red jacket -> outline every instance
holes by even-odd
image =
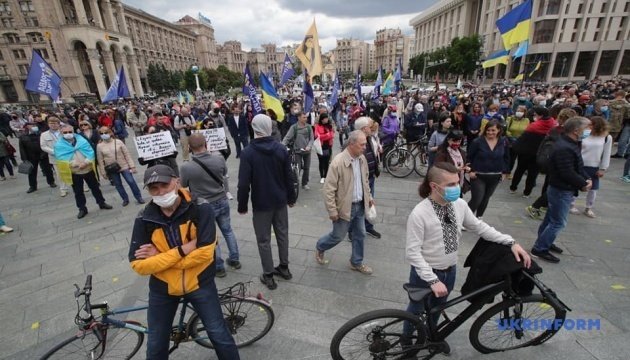
[[[315,138],[319,138],[324,148],[325,147],[332,148],[333,144],[334,135],[334,131],[331,126],[325,126],[320,124],[316,124],[315,127]],[[325,144],[326,146],[323,145]]]
[[[543,118],[539,119],[528,125],[525,131],[530,132],[537,134],[546,136],[554,128],[558,126],[557,122],[554,118],[550,117],[545,119]]]
[[[103,114],[98,118],[98,123],[99,127],[105,126],[111,128],[112,128],[113,124],[113,122],[112,118],[107,115]]]

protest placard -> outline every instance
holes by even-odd
[[[206,139],[207,147],[207,151],[217,151],[227,149],[226,135],[224,128],[215,128],[211,129],[197,130],[192,132],[197,132],[203,134]]]
[[[135,143],[138,155],[138,157],[144,159],[145,161],[172,155],[176,150],[176,148],[170,132],[166,131],[135,137]]]

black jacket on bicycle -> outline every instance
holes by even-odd
[[[411,142],[419,140],[426,132],[427,124],[427,120],[425,112],[418,113],[412,112],[406,115],[404,122],[404,126],[406,133],[406,138],[407,142]]]

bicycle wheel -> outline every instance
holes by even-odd
[[[520,302],[513,299],[507,299],[493,306],[480,315],[472,325],[469,335],[470,342],[475,349],[482,353],[487,353],[510,350],[540,344],[548,340],[559,330],[565,319],[566,311],[554,308],[540,293],[522,298]],[[524,320],[531,324],[522,329],[516,329],[525,324]],[[556,326],[556,318],[560,323]]]
[[[334,360],[366,359],[406,359],[418,353],[421,349],[426,340],[426,333],[425,326],[418,317],[406,311],[394,309],[383,309],[369,312],[358,316],[345,323],[334,335],[330,347],[331,355]],[[403,325],[405,321],[409,321],[415,330],[405,346],[419,345],[409,350],[403,349]]]
[[[224,318],[238,348],[252,344],[266,335],[270,330],[273,325],[275,318],[272,308],[266,303],[254,298],[230,298],[221,303]],[[194,313],[189,320],[189,334],[196,343],[207,348],[213,348],[212,344],[205,333],[205,328],[198,315]]]
[[[417,155],[415,159],[415,164],[414,169],[417,174],[423,177],[425,177],[428,171],[428,155],[426,152],[422,151],[417,154]]]
[[[388,172],[393,176],[397,178],[401,178],[409,176],[413,171],[415,167],[415,160],[411,153],[407,150],[403,148],[395,148],[388,153],[385,159],[385,166]]]
[[[131,359],[139,350],[143,342],[144,334],[130,329],[116,327],[113,325],[100,325],[97,329],[90,330],[67,339],[42,356],[41,360],[48,359],[121,359]],[[124,321],[128,324],[141,325],[140,323],[133,321]]]

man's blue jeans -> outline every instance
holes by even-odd
[[[209,338],[213,345],[218,359],[223,360],[236,360],[240,359],[237,348],[224,319],[215,282],[211,278],[210,283],[182,297],[191,304],[199,316],[206,329]],[[150,291],[149,296],[149,308],[147,313],[148,327],[148,335],[146,359],[155,360],[168,359],[169,354],[170,336],[174,318],[180,302],[181,297]]]
[[[625,124],[627,125],[624,125],[619,137],[617,153],[615,154],[619,156],[623,156],[626,154],[630,153],[630,148],[629,144],[630,140],[630,124]]]
[[[574,191],[558,189],[550,185],[547,190],[548,204],[548,208],[544,219],[538,230],[538,237],[533,247],[537,251],[548,251],[550,247],[554,242],[558,234],[566,225],[569,212],[574,196]]]
[[[123,201],[129,201],[128,195],[123,186],[122,181],[123,177],[131,189],[135,199],[138,201],[142,200],[142,195],[140,190],[130,170],[122,170],[120,173],[111,174],[111,179],[116,189],[121,197]]]
[[[446,287],[449,294],[453,290],[456,277],[456,266],[453,266],[446,271],[434,270],[434,272],[438,278]],[[421,279],[412,265],[409,280],[409,284],[415,287],[425,288],[430,289],[431,287],[428,283]],[[424,310],[424,302],[416,302],[410,301],[407,311],[419,316]],[[431,309],[436,306],[447,302],[448,296],[438,298],[433,295],[435,294],[430,294],[428,302]],[[408,336],[412,335],[413,330],[410,323],[406,321],[403,325],[403,333]],[[440,313],[433,314],[432,320],[436,326],[439,319]]]
[[[229,261],[239,261],[239,252],[236,238],[230,223],[230,208],[227,198],[223,198],[223,199],[212,202],[210,204],[214,211],[216,222],[224,238],[229,250]],[[215,249],[217,269],[224,269],[224,262],[221,256],[221,250],[218,242]]]
[[[333,222],[333,230],[329,234],[325,235],[318,240],[316,247],[318,251],[327,251],[335,246],[344,239],[350,228],[352,235],[352,254],[350,262],[357,267],[363,263],[364,241],[366,232],[365,231],[364,218],[365,220],[364,211],[365,213],[363,200],[352,204],[352,207],[350,221],[346,221],[340,218],[337,221]]]

